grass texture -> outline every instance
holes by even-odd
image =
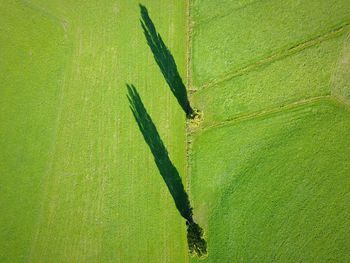
[[[185,116],[169,89],[150,52],[139,21],[139,1],[46,1],[42,0],[20,1],[4,1],[0,5],[0,45],[2,51],[0,55],[1,82],[0,95],[1,104],[0,127],[1,220],[0,229],[0,262],[187,262],[186,227],[157,169],[150,151],[145,143],[129,108],[125,83],[133,82],[137,86],[166,146],[172,161],[181,175],[185,177]],[[180,74],[184,75],[186,38],[185,2],[179,1],[144,1],[159,31],[175,57]]]
[[[193,43],[193,54],[192,65],[194,73],[193,78],[194,85],[198,88],[212,81],[223,78],[228,74],[276,54],[282,53],[289,49],[349,23],[350,6],[346,0],[337,0],[333,1],[321,0],[300,1],[290,0],[284,1],[274,0],[272,1],[255,1],[240,8],[235,7],[242,1],[226,1],[224,7],[226,11],[220,11],[220,13],[226,13],[232,5],[233,10],[206,23],[201,22],[198,16],[194,16]],[[217,10],[209,7],[214,1],[201,2],[204,11],[200,17],[207,18],[211,13],[208,9]]]
[[[172,73],[159,68],[149,47],[140,23],[139,1],[102,1],[40,0],[18,1],[3,0],[0,4],[0,172],[0,262],[187,262],[199,259],[189,259],[186,238],[186,227],[163,180],[157,168],[170,167],[178,173],[177,182],[189,182],[189,198],[194,209],[194,220],[204,229],[209,253],[206,262],[297,262],[350,261],[349,229],[350,225],[349,193],[350,149],[349,75],[350,45],[349,36],[350,6],[346,0],[277,1],[249,0],[230,1],[196,0],[191,2],[192,28],[187,28],[185,1],[143,1],[175,62]],[[203,115],[203,121],[192,135],[189,167],[190,175],[186,176],[186,144],[185,113],[167,85],[173,76],[185,80],[187,32],[192,34],[191,61],[193,89],[199,90],[189,97]],[[166,152],[166,162],[157,163],[142,135],[129,107],[125,83],[131,83],[136,86],[163,146],[154,149]]]
[[[194,107],[202,111],[203,115],[201,126],[194,128],[191,135],[190,176],[190,194],[193,206],[197,209],[195,220],[206,230],[209,254],[206,262],[346,262],[350,260],[349,230],[350,226],[350,201],[349,188],[350,157],[349,65],[350,52],[349,37],[350,6],[347,1],[224,1],[218,6],[216,1],[205,1],[195,0],[192,4],[193,34],[192,59],[193,89],[197,90],[191,97]]]
[[[346,31],[337,36],[283,58],[261,66],[253,70],[211,87],[205,88],[195,93],[193,99],[196,107],[205,113],[204,126],[246,115],[253,114],[266,110],[282,107],[289,104],[315,97],[331,95],[333,87],[345,81],[344,73],[338,72],[342,75],[335,79],[337,65],[339,60],[342,55],[340,54],[349,31]]]
[[[194,205],[197,209],[198,221],[206,229],[209,252],[207,262],[346,262],[350,260],[350,244],[348,236],[350,225],[349,205],[350,201],[350,184],[348,177],[350,170],[349,140],[350,132],[350,116],[349,111],[336,103],[325,99],[308,105],[261,117],[237,122],[214,129],[207,130],[196,136],[194,143],[192,159],[191,190]]]

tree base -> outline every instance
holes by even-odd
[[[207,253],[207,244],[204,238],[203,237],[203,229],[197,224],[192,220],[188,221],[186,221],[187,229],[187,239],[188,243],[189,251],[191,255],[196,255],[200,258],[206,257]]]

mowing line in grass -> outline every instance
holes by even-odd
[[[322,0],[299,1],[291,0],[282,1],[273,0],[271,1],[258,1],[252,5],[233,11],[231,15],[226,16],[204,25],[194,23],[193,56],[192,64],[194,73],[194,84],[199,87],[222,78],[228,74],[249,66],[269,57],[279,54],[319,36],[349,24],[350,18],[350,6],[347,1],[341,0],[328,1]],[[206,5],[211,3],[204,2],[200,4]]]
[[[198,90],[203,90],[215,86],[232,79],[241,75],[243,75],[255,70],[256,69],[274,62],[285,58],[303,50],[311,47],[321,43],[329,39],[335,38],[349,30],[349,24],[345,24],[340,26],[340,27],[315,38],[299,44],[295,46],[281,52],[272,55],[254,63],[240,69],[230,72],[226,75],[205,84],[198,88]]]
[[[246,73],[207,89],[200,90],[192,95],[193,105],[205,113],[203,126],[210,126],[223,121],[235,119],[242,116],[251,115],[277,108],[318,97],[330,95],[334,81],[334,72],[339,70],[335,70],[335,67],[338,63],[339,57],[345,56],[340,54],[349,29],[331,38],[276,61],[259,67]],[[339,84],[343,83],[343,87],[345,82],[338,81]]]

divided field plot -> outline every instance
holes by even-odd
[[[19,1],[3,0],[0,4],[0,174],[0,262],[184,262],[188,260],[185,224],[175,207],[173,200],[157,169],[152,156],[132,115],[126,95],[126,83],[133,83],[138,89],[148,110],[154,121],[174,163],[181,175],[185,175],[185,119],[182,111],[166,85],[149,49],[139,22],[140,14],[138,1],[77,1],[39,0]],[[186,5],[184,1],[144,1],[164,40],[171,49],[181,74],[185,76],[186,32]]]
[[[194,0],[191,7],[192,25],[192,89],[197,91],[191,96],[194,106],[203,112],[203,123],[192,131],[189,183],[196,219],[205,228],[208,244],[208,262],[350,262],[350,108],[349,62],[350,54],[350,4],[347,0],[325,1],[223,1],[219,6],[215,0],[204,1]]]
[[[350,45],[348,40],[350,31],[346,31],[331,39],[325,41],[279,60],[267,64],[252,71],[247,74],[243,74],[217,85],[211,87],[202,89],[196,93],[193,100],[197,107],[205,113],[204,126],[212,125],[216,123],[250,115],[258,114],[263,111],[272,111],[277,110],[287,105],[314,100],[314,98],[329,96],[336,87],[337,84],[333,80],[336,74],[341,74],[341,78],[335,81],[340,82],[343,78],[345,68],[338,66],[341,58],[341,51],[345,48],[344,44]]]
[[[194,0],[188,1],[146,0],[141,3],[148,9],[152,21],[145,20],[147,11],[142,12],[151,52],[141,27],[139,2],[134,0],[71,1],[67,0],[1,0],[0,8],[0,262],[198,262],[198,258],[189,256],[185,221],[179,210],[193,227],[191,210],[193,206],[194,221],[203,227],[208,246],[207,262],[350,262],[350,0],[269,0]],[[201,111],[203,118],[197,123],[186,121],[183,109],[189,108],[184,85],[174,93],[175,86],[182,84],[179,74],[188,85],[191,106]],[[137,97],[137,91],[143,100],[134,100],[137,123],[129,107],[126,84],[134,85],[137,89],[129,93]],[[153,22],[174,58],[175,63],[152,26]],[[177,210],[172,197],[179,193],[183,201]],[[170,179],[168,166],[182,176]],[[195,240],[197,228],[192,228],[189,240]],[[181,193],[170,183],[172,179],[181,187]],[[173,95],[164,78],[174,84]],[[143,103],[152,120],[145,113]]]

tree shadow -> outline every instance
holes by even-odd
[[[154,24],[149,16],[148,11],[146,7],[140,4],[141,15],[142,19],[140,19],[141,24],[148,44],[161,71],[170,89],[185,113],[186,113],[187,118],[195,118],[195,112],[191,106],[187,95],[187,91],[182,79],[178,71],[174,58],[169,50],[163,41],[160,35],[156,30]]]
[[[206,242],[203,238],[203,231],[198,224],[194,222],[193,217],[192,208],[180,176],[176,168],[171,161],[166,148],[158,133],[157,129],[143,104],[141,98],[134,85],[127,85],[128,92],[127,96],[130,104],[130,108],[146,143],[147,143],[154,157],[155,162],[162,177],[167,186],[169,191],[172,196],[176,206],[182,217],[186,219],[187,233],[187,238],[190,252],[195,253],[200,257],[206,255],[207,252],[206,247]]]

